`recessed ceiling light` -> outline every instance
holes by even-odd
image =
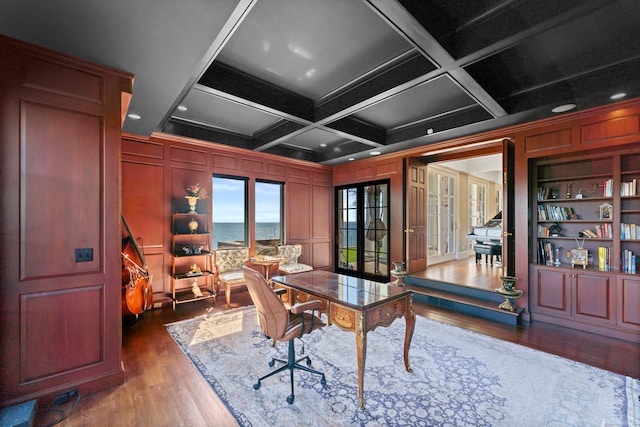
[[[615,100],[619,99],[624,98],[627,94],[623,92],[619,92],[621,93],[617,93],[611,96],[610,97],[611,100]]]
[[[325,147],[328,145],[326,143],[322,143],[321,142],[320,147]]]
[[[382,153],[379,151],[373,151],[369,153],[371,154],[370,155],[374,156],[379,155]]]
[[[352,157],[351,157],[347,159],[350,161],[354,161],[356,159]]]
[[[128,117],[134,120],[138,120],[142,118],[141,117],[139,114],[134,113],[130,113],[129,115],[128,113]]]
[[[183,105],[180,105],[176,108],[180,111],[187,111],[188,109],[187,107]]]
[[[428,135],[433,134],[434,130],[433,128],[429,128],[426,130],[426,134]]]
[[[552,110],[553,113],[560,113],[572,110],[575,108],[576,108],[576,104],[563,104],[565,105],[561,105],[554,108]]]

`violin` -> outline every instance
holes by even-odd
[[[143,254],[132,234],[124,215],[122,215],[122,220],[124,227],[125,234],[122,240],[122,305],[123,315],[139,315],[152,306],[153,302],[153,295],[151,283],[151,275],[145,262]]]

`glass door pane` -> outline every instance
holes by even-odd
[[[389,238],[388,234],[389,214],[389,182],[376,182],[336,188],[336,271],[381,281],[389,281]]]
[[[337,267],[341,269],[354,270],[358,270],[358,248],[357,244],[358,240],[357,233],[358,233],[357,224],[358,212],[357,193],[357,188],[353,187],[338,190],[337,195],[337,231],[338,236],[337,243],[338,248],[337,255]]]
[[[387,233],[388,211],[387,196],[388,188],[387,184],[380,184],[378,185],[370,185],[364,186],[364,224],[366,224],[364,247],[364,273],[379,276],[388,276],[389,270]]]
[[[440,255],[440,240],[441,236],[440,229],[441,228],[440,221],[440,177],[438,174],[429,172],[428,177],[428,249],[427,253],[429,257]]]
[[[435,169],[428,171],[428,234],[427,239],[428,245],[427,252],[428,264],[431,264],[454,259],[456,254],[456,210],[455,199],[456,177],[445,172]]]

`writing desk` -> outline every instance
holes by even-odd
[[[367,333],[379,326],[389,326],[396,318],[405,317],[406,325],[404,344],[404,364],[407,371],[412,372],[409,362],[408,353],[415,326],[415,313],[412,306],[412,292],[402,287],[320,270],[311,271],[272,277],[271,281],[290,289],[289,301],[293,303],[319,299],[323,303],[319,311],[327,314],[328,324],[334,324],[344,330],[355,332],[358,364],[358,395],[360,408],[364,409],[364,370],[366,357]]]

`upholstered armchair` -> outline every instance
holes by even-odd
[[[246,286],[242,268],[249,259],[249,248],[243,248],[219,249],[214,251],[214,262],[216,267],[218,283],[225,288],[226,304],[230,306],[231,294],[232,288],[240,288]]]
[[[295,273],[313,270],[312,266],[305,264],[299,263],[298,260],[302,253],[302,246],[299,244],[292,244],[290,245],[281,245],[277,246],[277,254],[281,261],[279,265],[279,272],[285,274]]]

